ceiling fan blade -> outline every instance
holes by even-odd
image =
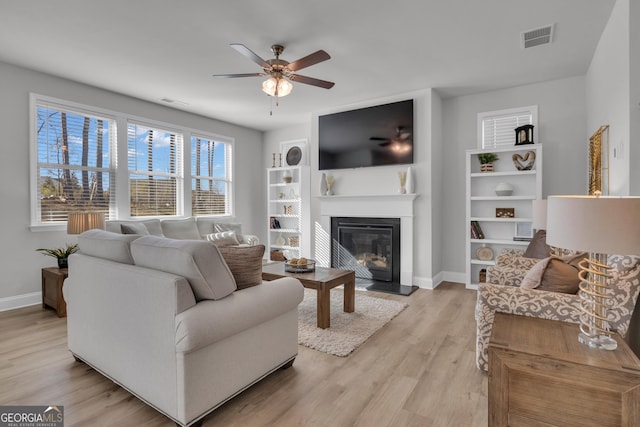
[[[238,52],[251,60],[259,65],[264,69],[268,69],[272,66],[266,61],[260,57],[244,45],[242,44],[230,44],[230,46]]]
[[[213,77],[220,78],[230,78],[247,77],[251,77],[264,76],[268,74],[262,73],[246,73],[244,74],[221,74],[213,75]]]
[[[308,67],[323,61],[330,59],[330,55],[326,51],[322,50],[319,50],[315,52],[288,64],[286,68],[290,71],[294,72],[301,69]]]
[[[329,89],[333,87],[335,83],[333,82],[318,79],[300,75],[297,74],[289,76],[292,81],[315,86],[327,89]]]

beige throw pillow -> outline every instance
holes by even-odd
[[[563,258],[549,257],[542,260],[532,267],[527,273],[523,279],[520,286],[524,288],[542,290],[552,292],[575,294],[578,292],[580,283],[578,262],[587,255],[582,253],[574,256]]]
[[[262,260],[265,250],[265,245],[256,245],[247,247],[229,246],[218,247],[219,252],[222,254],[234,277],[238,290],[262,284]]]
[[[219,247],[226,246],[235,245],[239,244],[235,231],[226,231],[222,232],[212,233],[205,236],[205,239]]]

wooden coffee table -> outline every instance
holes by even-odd
[[[316,267],[315,272],[303,273],[292,273],[284,271],[284,263],[278,262],[264,265],[262,271],[262,279],[268,281],[284,277],[292,277],[298,279],[305,288],[315,289],[317,294],[317,327],[325,329],[330,327],[330,289],[340,285],[344,285],[344,312],[354,312],[355,300],[355,275],[354,271],[320,267]]]

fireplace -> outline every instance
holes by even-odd
[[[335,217],[331,217],[332,252],[332,267],[337,268],[354,270],[357,278],[370,280],[376,282],[400,283],[400,218]]]

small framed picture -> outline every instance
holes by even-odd
[[[515,229],[514,240],[519,240],[524,241],[532,239],[533,235],[532,225],[531,222],[515,222]]]

